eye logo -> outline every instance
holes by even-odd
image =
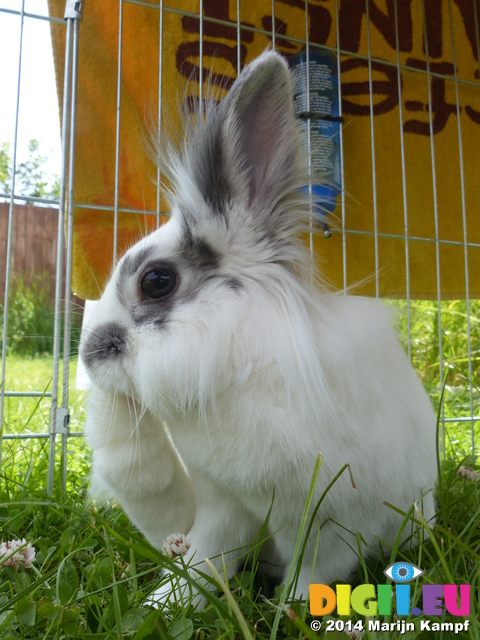
[[[403,562],[395,562],[384,570],[384,574],[390,579],[398,583],[407,583],[418,577],[424,573],[424,571],[411,564]]]

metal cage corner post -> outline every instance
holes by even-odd
[[[52,392],[50,418],[50,440],[47,485],[48,494],[53,492],[55,469],[55,455],[57,434],[62,436],[62,491],[66,493],[67,449],[67,441],[69,433],[68,389],[69,385],[71,295],[73,220],[75,160],[75,134],[78,58],[79,23],[82,18],[84,0],[67,0],[64,17],[66,24],[66,40],[62,119],[62,160],[60,182],[60,198],[59,202],[55,302]],[[61,404],[59,406],[59,389],[62,324],[63,326],[63,378]],[[63,264],[66,226],[66,242],[65,269]],[[64,298],[62,298],[62,284],[64,276]],[[62,323],[62,301],[64,306]]]
[[[6,388],[5,387],[6,379],[6,358],[8,334],[8,319],[10,288],[10,278],[13,220],[15,185],[17,158],[17,149],[19,114],[20,88],[21,80],[24,24],[25,8],[25,0],[22,0],[20,16],[20,31],[18,65],[17,92],[16,103],[13,154],[12,165],[11,192],[9,203],[9,207],[7,227],[7,245],[5,267],[5,285],[3,323],[2,346],[2,358],[0,392],[0,471],[2,464],[2,449]]]

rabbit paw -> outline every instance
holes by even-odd
[[[176,577],[173,573],[168,572],[164,577],[164,581],[161,587],[154,591],[145,602],[145,606],[151,606],[155,608],[173,608],[184,607],[191,604],[198,609],[203,609],[207,601],[207,599],[195,589],[189,586],[185,579]]]

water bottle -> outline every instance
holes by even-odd
[[[328,51],[310,50],[309,57],[310,104],[308,104],[307,85],[307,57],[305,49],[291,57],[289,63],[292,70],[294,109],[304,135],[304,146],[308,145],[308,124],[310,120],[310,147],[312,172],[319,175],[325,184],[312,186],[316,222],[324,227],[324,236],[330,237],[331,233],[324,219],[325,215],[334,211],[337,205],[337,197],[342,189],[340,159],[340,129],[342,120],[339,114],[337,58],[334,54]]]

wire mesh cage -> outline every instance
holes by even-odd
[[[319,121],[335,123],[328,145],[334,145],[338,165],[337,190],[320,226],[326,233],[312,233],[308,241],[328,284],[347,293],[383,297],[400,312],[397,320],[407,352],[440,412],[445,453],[475,454],[480,422],[478,380],[480,298],[480,225],[475,211],[480,198],[476,164],[480,119],[480,45],[477,1],[318,0],[184,0],[180,2],[113,0],[97,3],[49,0],[49,13],[39,14],[38,4],[25,0],[9,3],[0,1],[0,18],[15,35],[15,66],[10,55],[1,63],[15,69],[5,93],[13,106],[10,132],[11,166],[8,179],[2,180],[0,232],[5,249],[1,402],[2,442],[37,439],[48,443],[47,489],[51,492],[57,469],[64,490],[67,486],[68,438],[82,436],[82,414],[72,419],[72,321],[75,304],[98,297],[111,268],[128,245],[163,222],[169,214],[161,186],[161,176],[144,147],[144,122],[156,118],[159,136],[164,127],[176,126],[177,100],[194,101],[207,99],[209,82],[223,96],[240,69],[268,46],[281,51],[294,68],[300,54],[306,77],[303,115],[310,158],[314,156]],[[22,194],[19,172],[22,128],[30,116],[24,111],[27,44],[40,24],[50,26],[62,126],[58,194]],[[49,234],[36,242],[43,247],[56,235],[49,266],[52,280],[51,358],[44,363],[45,376],[19,389],[12,359],[17,329],[13,317],[19,268],[40,272],[45,268],[45,256],[28,266],[16,254],[24,233],[40,221]],[[329,78],[336,78],[336,112],[325,115],[314,103],[321,88],[313,73],[320,56],[329,54]],[[51,405],[38,426],[28,419],[22,425],[12,418],[20,402],[33,401],[31,411]],[[57,207],[47,223],[44,205]],[[26,216],[25,207],[37,206]]]

